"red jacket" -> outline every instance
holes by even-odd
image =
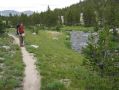
[[[20,25],[18,29],[18,31],[20,34],[24,33],[24,26],[22,25]]]

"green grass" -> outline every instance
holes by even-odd
[[[111,83],[106,78],[102,78],[100,77],[95,73],[90,71],[83,66],[82,67],[83,58],[84,60],[83,55],[80,54],[74,51],[70,48],[68,44],[69,42],[69,38],[67,38],[67,34],[66,33],[52,34],[51,32],[47,31],[39,31],[39,34],[37,35],[33,35],[28,29],[26,34],[25,41],[27,49],[30,53],[34,53],[35,57],[37,57],[37,63],[36,63],[38,71],[39,71],[42,77],[41,90],[111,90],[111,86],[110,88]],[[31,45],[37,45],[40,47],[36,49],[30,46]]]
[[[90,27],[78,26],[67,26],[63,25],[58,28],[56,27],[46,27],[42,28],[38,27],[34,29],[32,28],[26,27],[30,29],[29,30],[33,32],[37,32],[39,30],[46,30],[50,31],[48,30],[55,31],[79,31],[90,32],[94,32],[94,27]],[[56,30],[57,29],[59,30]]]
[[[20,53],[20,48],[16,45],[13,44],[13,39],[10,37],[6,35],[1,37],[0,38],[0,58],[4,58],[2,59],[0,59],[0,67],[1,65],[0,70],[0,90],[15,90],[13,89],[22,87],[21,84],[23,80],[23,76],[24,66],[22,60],[21,51]],[[11,48],[7,49],[3,48],[2,46],[8,46]]]

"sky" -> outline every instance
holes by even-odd
[[[50,6],[51,10],[55,9],[56,8],[63,8],[67,6],[69,6],[73,4],[77,3],[81,0],[0,0],[0,11],[5,10],[11,10],[24,11],[28,10],[35,11],[39,12],[47,10],[48,4]]]

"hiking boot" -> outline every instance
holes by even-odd
[[[20,45],[20,47],[24,47],[24,45]]]

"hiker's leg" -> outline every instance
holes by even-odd
[[[19,36],[20,46],[22,46],[22,40],[21,35]]]
[[[22,45],[24,45],[23,40],[23,36],[21,36],[21,41]]]
[[[20,47],[21,45],[21,36],[19,36],[20,40]]]
[[[19,46],[20,44],[20,35],[19,37]]]

